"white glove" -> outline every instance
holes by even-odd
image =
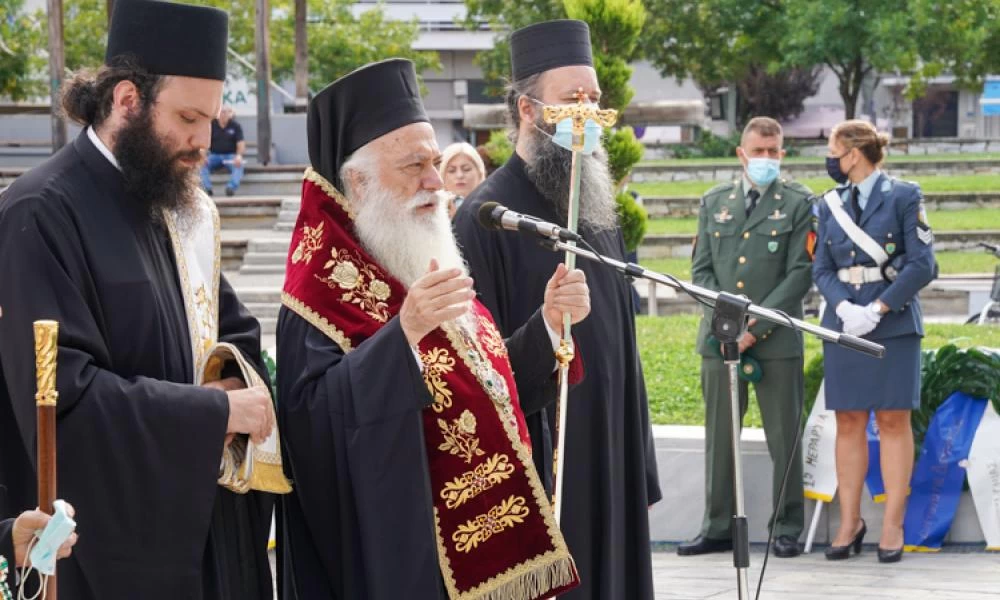
[[[871,332],[879,322],[881,316],[871,312],[870,308],[857,305],[849,301],[845,300],[840,303],[836,309],[836,314],[843,322],[843,332],[855,336],[863,336]]]

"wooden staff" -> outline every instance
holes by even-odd
[[[575,233],[578,229],[580,186],[586,120],[592,120],[604,127],[611,127],[617,120],[617,110],[600,110],[596,106],[583,102],[589,98],[582,88],[578,88],[575,105],[558,107],[546,106],[543,110],[543,120],[549,124],[555,124],[567,118],[572,119],[573,144],[569,196],[567,229]],[[563,315],[562,341],[557,351],[559,390],[555,408],[556,438],[553,451],[554,511],[557,522],[561,519],[563,481],[565,457],[563,450],[566,434],[566,414],[568,410],[568,383],[569,366],[574,356],[571,331],[571,318],[568,313]],[[575,254],[567,251],[564,262],[568,270],[575,268]],[[571,240],[568,244],[575,245]]]
[[[48,514],[54,514],[53,503],[56,497],[56,406],[58,395],[56,388],[56,375],[58,328],[57,321],[34,321],[36,373],[37,385],[36,401],[37,415],[37,451],[38,497],[39,508]],[[55,600],[57,595],[55,574],[48,581],[45,599]]]

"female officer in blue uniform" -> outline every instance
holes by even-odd
[[[813,277],[826,303],[821,325],[878,342],[886,347],[885,357],[880,360],[824,343],[825,396],[827,408],[837,412],[836,461],[842,523],[825,556],[832,560],[847,558],[852,549],[858,554],[867,527],[859,515],[862,487],[868,463],[866,429],[870,411],[874,410],[879,431],[882,474],[886,491],[885,513],[878,550],[879,562],[895,562],[901,559],[903,543],[903,519],[914,454],[910,414],[920,403],[920,346],[923,333],[921,306],[916,294],[936,276],[931,233],[918,184],[893,179],[879,169],[889,139],[867,122],[849,119],[833,129],[829,138],[828,173],[841,185],[818,201],[818,235]]]

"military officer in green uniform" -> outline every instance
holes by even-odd
[[[692,277],[695,284],[714,290],[746,295],[754,304],[783,311],[793,317],[802,318],[802,300],[811,286],[811,248],[815,241],[810,190],[801,185],[780,177],[780,160],[785,155],[781,125],[771,118],[756,117],[745,126],[737,153],[744,168],[743,177],[710,189],[701,200],[698,231],[693,254]],[[788,558],[799,554],[798,539],[803,527],[804,512],[801,453],[795,444],[799,410],[803,402],[803,340],[799,332],[762,320],[753,320],[738,344],[742,355],[740,389],[742,412],[746,412],[748,380],[754,383],[773,467],[772,486],[775,502],[788,460],[792,461],[784,502],[776,510],[774,555]],[[701,531],[695,539],[677,547],[681,556],[732,550],[730,523],[735,510],[728,374],[714,338],[709,335],[711,311],[707,310],[700,326],[697,347],[702,359],[702,388],[706,411],[706,505]]]

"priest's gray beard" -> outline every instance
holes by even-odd
[[[537,128],[532,128],[528,140],[531,158],[525,159],[527,176],[542,195],[553,204],[561,224],[565,224],[568,216],[568,210],[572,156],[571,152],[555,144],[552,139]],[[619,224],[613,184],[607,162],[607,153],[600,144],[592,155],[581,155],[580,224],[597,231],[614,228]],[[541,123],[540,128],[552,128]]]
[[[467,273],[466,267],[456,243],[447,211],[447,204],[442,193],[423,190],[405,201],[383,187],[377,177],[368,177],[369,184],[362,199],[350,198],[355,213],[354,226],[362,247],[374,258],[379,265],[408,288],[418,279],[427,273],[431,259],[436,259],[440,269],[458,268]],[[415,209],[432,201],[436,204],[433,213],[417,215]]]

